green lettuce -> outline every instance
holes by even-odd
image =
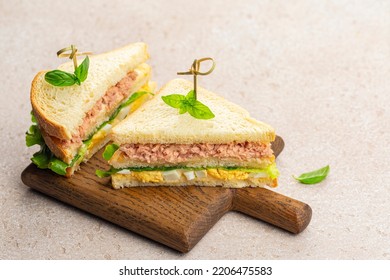
[[[40,150],[32,155],[31,161],[39,168],[42,169],[49,169],[60,175],[66,175],[66,170],[70,165],[62,161],[56,157],[54,155],[50,150],[45,143],[38,126],[37,121],[35,117],[31,111],[31,120],[33,124],[26,133],[26,146],[29,147],[36,145],[40,145]]]
[[[103,151],[103,155],[102,155],[104,159],[108,161],[109,160],[110,160],[113,155],[116,151],[117,150],[119,149],[119,146],[115,144],[109,144],[111,145],[107,145],[104,152]]]

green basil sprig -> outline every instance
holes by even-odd
[[[168,105],[174,108],[179,109],[179,114],[183,114],[187,112],[193,117],[199,119],[211,119],[215,117],[215,116],[209,107],[199,101],[195,98],[194,90],[190,90],[186,96],[178,94],[174,94],[161,97],[164,102]]]
[[[89,57],[87,56],[79,66],[75,69],[74,74],[70,73],[60,70],[54,70],[50,71],[45,74],[45,80],[50,84],[56,86],[71,86],[75,84],[82,85],[80,84],[86,80],[88,76],[89,62]]]
[[[329,165],[327,165],[327,166],[311,172],[305,173],[302,174],[298,177],[293,176],[295,179],[304,184],[314,184],[318,183],[322,181],[326,178],[328,174],[330,169]]]

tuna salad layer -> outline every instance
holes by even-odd
[[[134,84],[134,82],[137,76],[137,73],[132,71],[127,74],[127,76],[122,79],[115,85],[109,88],[106,92],[86,114],[81,125],[80,125],[76,134],[72,135],[72,139],[68,140],[59,140],[61,145],[64,149],[69,148],[73,146],[81,147],[82,142],[88,135],[98,124],[98,118],[99,112],[103,111],[109,114],[113,112],[116,108],[128,95]]]
[[[192,144],[125,144],[120,146],[119,150],[122,156],[126,159],[150,164],[157,163],[181,163],[186,162],[192,159],[202,158],[235,159],[243,161],[254,159],[269,158],[273,156],[273,152],[270,143],[250,142],[239,143],[233,142],[232,143],[220,144],[210,144],[206,143]]]

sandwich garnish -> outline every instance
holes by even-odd
[[[188,112],[192,117],[199,119],[211,119],[215,117],[214,113],[204,104],[197,100],[197,75],[208,75],[213,71],[215,67],[215,61],[211,58],[202,58],[200,59],[195,59],[189,71],[187,72],[178,72],[177,75],[194,75],[194,89],[188,92],[187,95],[175,94],[167,95],[161,97],[164,102],[168,105],[174,108],[179,109],[179,114],[183,114]],[[212,66],[209,71],[205,72],[199,72],[200,63],[208,60],[212,61]]]
[[[292,177],[301,183],[306,184],[314,184],[318,183],[322,181],[326,178],[328,174],[330,169],[329,165],[328,165],[324,167],[310,172],[304,173],[297,177],[295,176]]]
[[[70,73],[60,70],[54,70],[50,71],[45,74],[45,80],[50,84],[56,86],[71,86],[75,84],[79,85],[87,79],[88,75],[89,63],[89,59],[88,54],[92,54],[89,52],[77,53],[77,49],[75,45],[71,45],[70,47],[64,48],[58,51],[57,54],[58,57],[67,57],[73,61],[74,67],[74,73]],[[83,61],[78,67],[77,62],[77,57],[82,55],[87,55]],[[70,53],[67,52],[70,51]]]

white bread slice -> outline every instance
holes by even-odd
[[[166,84],[153,99],[142,106],[136,112],[129,116],[112,130],[112,138],[114,142],[119,145],[129,143],[138,143],[142,144],[151,143],[173,143],[180,144],[203,143],[211,143],[216,144],[234,142],[232,141],[243,142],[272,142],[275,138],[275,133],[272,127],[264,123],[251,118],[248,112],[239,106],[203,88],[199,87],[197,92],[198,100],[208,106],[215,115],[215,118],[208,120],[202,120],[196,119],[188,114],[179,114],[178,109],[173,108],[164,103],[160,96],[175,94],[186,94],[193,89],[193,83],[182,79],[174,79]]]
[[[47,71],[41,71],[35,77],[32,84],[30,97],[34,113],[40,125],[45,131],[49,135],[66,140],[70,140],[81,124],[85,115],[106,92],[108,88],[114,85],[123,78],[131,71],[146,61],[149,57],[146,43],[134,43],[118,49],[105,53],[97,55],[91,55],[89,68],[88,77],[81,85],[75,85],[68,87],[57,87],[49,84],[44,80],[44,76]],[[73,73],[75,68],[70,60],[57,68],[62,70]]]
[[[152,182],[143,182],[136,180],[130,175],[117,173],[112,175],[111,176],[112,185],[114,189],[120,189],[126,187],[134,187],[157,186],[167,186],[171,187],[176,186],[182,187],[189,186],[212,187],[234,188],[255,187],[266,187],[264,186],[277,187],[277,179],[265,178],[249,178],[245,180],[224,180],[213,178],[208,177],[204,178],[196,178],[190,181],[183,179],[176,181]]]
[[[59,139],[48,134],[46,129],[44,125],[46,122],[38,121],[41,128],[41,132],[46,144],[55,156],[69,164],[77,153],[80,147],[76,146],[70,146],[66,148],[59,144]],[[137,91],[146,84],[147,84],[151,74],[151,70],[150,66],[144,63],[137,67],[134,71],[137,72],[137,77],[133,85],[132,90],[128,92],[128,97],[132,94]],[[101,111],[97,117],[98,125],[92,129],[96,129],[100,124],[108,120],[111,115],[116,108],[110,112]],[[145,95],[142,101],[146,101],[149,96]],[[89,131],[87,134],[88,135],[94,131]],[[124,101],[125,101],[129,98],[125,98]]]

